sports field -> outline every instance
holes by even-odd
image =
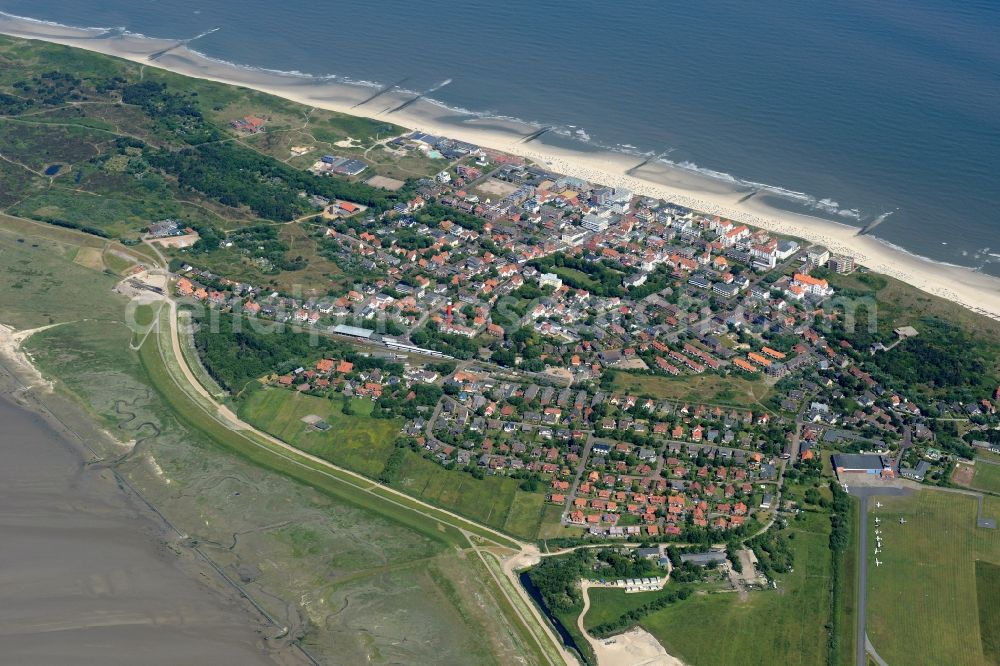
[[[874,517],[879,517],[883,545],[878,556],[881,566],[874,566],[875,555],[869,552],[868,634],[879,654],[890,664],[997,664],[998,636],[1000,632],[1000,598],[996,593],[1000,582],[995,565],[1000,565],[1000,531],[976,527],[976,499],[972,496],[939,491],[921,491],[909,497],[878,498],[882,508],[870,505],[872,512],[868,529],[875,530]],[[1000,500],[986,496],[984,509],[987,517],[1000,517]]]

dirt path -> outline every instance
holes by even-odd
[[[584,606],[577,620],[578,629],[590,644],[596,655],[599,666],[684,666],[680,660],[668,654],[652,634],[638,627],[610,638],[601,640],[593,638],[585,629],[584,620],[590,607],[589,588],[596,586],[588,581],[582,581],[581,584]]]
[[[519,605],[508,594],[503,584],[497,579],[498,586],[523,623],[527,626],[533,624],[542,628],[551,645],[556,647],[561,658],[568,665],[575,665],[577,661],[576,657],[566,648],[551,626],[542,615],[537,605],[528,596],[519,580],[518,571],[538,563],[541,558],[539,551],[534,545],[526,544],[519,553],[499,558],[504,574],[513,585],[523,603]],[[492,577],[494,573],[485,560],[483,549],[476,547],[475,550]],[[526,617],[518,606],[527,607],[531,617]]]

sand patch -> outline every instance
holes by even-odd
[[[967,487],[971,485],[975,472],[975,468],[973,464],[969,464],[961,462],[957,463],[951,479],[954,484]]]
[[[516,191],[517,185],[492,178],[476,186],[476,189],[487,194],[502,198]]]
[[[369,179],[365,183],[374,187],[378,187],[392,191],[396,191],[404,186],[406,182],[396,179],[390,178],[385,176],[377,175]]]
[[[52,382],[46,380],[32,362],[31,358],[20,348],[23,341],[35,333],[60,325],[54,324],[33,329],[18,331],[11,327],[0,324],[0,358],[3,358],[10,369],[16,372],[27,388],[42,386],[51,391],[53,387]]]
[[[171,236],[160,238],[152,239],[148,242],[157,244],[164,247],[183,248],[187,248],[192,246],[199,240],[200,236],[197,231],[177,236]]]
[[[629,369],[648,370],[649,368],[647,364],[640,358],[634,358],[621,361],[615,365],[616,368],[623,369]]]
[[[584,619],[590,607],[589,589],[592,585],[585,581],[581,581],[584,603],[584,607],[577,620],[578,628],[588,641],[596,654],[598,666],[683,666],[683,662],[667,653],[663,647],[651,633],[638,627],[606,639],[596,639],[590,636],[584,628]]]
[[[637,628],[603,641],[590,640],[597,657],[599,666],[683,666],[683,662],[668,654],[651,633],[639,628]]]
[[[558,379],[565,382],[569,385],[572,381],[573,377],[572,373],[566,368],[549,367],[544,372],[545,375]]]

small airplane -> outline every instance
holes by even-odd
[[[881,549],[877,547],[876,547],[874,551],[875,556],[881,552]]]
[[[880,519],[879,517],[875,517],[875,524],[878,525],[879,525],[880,521]]]
[[[899,522],[900,522],[901,525],[906,524],[906,522],[907,522],[905,518],[900,518]]]
[[[848,491],[848,485],[847,483],[843,483],[842,485],[843,489],[845,492]]]
[[[882,506],[880,502],[878,500],[876,503],[876,508],[881,508]]]
[[[881,562],[876,558],[875,561],[875,563],[877,567],[881,566]]]

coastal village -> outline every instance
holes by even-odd
[[[126,31],[86,31],[4,15],[0,24],[25,23],[20,37],[1,37],[0,233],[1,337],[8,392],[39,433],[7,447],[17,472],[51,476],[47,457],[74,473],[71,486],[18,499],[68,519],[41,536],[67,546],[43,564],[56,573],[11,591],[19,636],[50,635],[53,620],[80,630],[66,633],[66,659],[108,652],[104,635],[132,640],[127,627],[90,626],[91,610],[122,607],[168,619],[155,628],[174,657],[177,635],[218,640],[223,660],[311,663],[736,664],[1000,663],[1000,414],[1000,308],[986,248],[964,254],[973,238],[947,239],[933,256],[983,261],[978,272],[934,262],[882,243],[916,220],[922,233],[901,244],[925,248],[934,223],[976,229],[976,206],[874,213],[804,193],[850,192],[840,185],[791,191],[737,178],[719,187],[679,153],[641,154],[628,143],[607,151],[598,125],[538,127],[511,118],[458,114],[418,91],[427,73],[372,88],[233,67],[190,50],[192,40],[154,40]],[[60,587],[70,569],[89,581],[115,579],[128,524],[116,539],[78,525],[106,522],[109,504],[88,502],[90,480],[117,498],[151,562],[179,556],[178,596]],[[747,177],[769,157],[735,153],[718,162]],[[58,658],[59,645],[22,639],[14,649]],[[819,162],[781,163],[804,184]],[[18,538],[32,554],[39,530],[25,524]],[[894,179],[858,170],[871,192]],[[418,21],[401,22],[432,50]],[[193,634],[188,608],[208,620]],[[656,131],[683,132],[669,117]],[[730,104],[718,113],[759,113]]]
[[[399,433],[430,461],[477,476],[506,475],[546,489],[546,500],[561,509],[562,524],[595,538],[661,540],[688,538],[695,530],[724,533],[796,508],[779,500],[784,466],[819,464],[823,451],[872,454],[881,462],[874,476],[929,481],[943,478],[956,458],[936,446],[935,432],[916,402],[863,369],[866,359],[920,334],[913,326],[897,329],[894,342],[860,349],[833,335],[853,304],[837,295],[827,277],[856,271],[853,258],[659,200],[557,174],[513,156],[414,131],[391,141],[392,150],[430,155],[451,163],[434,177],[415,182],[412,197],[375,216],[351,202],[313,199],[328,221],[324,240],[344,262],[371,276],[326,297],[302,298],[214,274],[185,259],[177,269],[176,293],[194,301],[352,341],[391,365],[360,370],[344,358],[305,359],[295,370],[261,379],[277,387],[313,395],[361,397],[379,404],[414,400],[420,385],[440,388]],[[726,400],[657,399],[642,390],[642,378],[760,379],[772,395],[748,407]],[[973,404],[937,403],[934,412],[995,422],[1000,389]],[[314,165],[314,172],[343,176],[363,172],[365,163],[329,155]],[[636,389],[619,388],[615,376],[637,377]]]
[[[988,276],[903,255],[867,235],[888,213],[860,229],[777,209],[773,190],[744,181],[702,191],[659,156],[569,150],[563,127],[523,129],[513,118],[439,118],[403,82],[326,98],[335,85],[227,69],[178,44],[146,52],[128,32],[69,43],[108,46],[119,60],[22,39],[1,40],[0,123],[9,130],[0,167],[3,354],[28,383],[8,388],[23,406],[46,407],[58,434],[79,435],[78,473],[94,476],[157,524],[151,554],[184,553],[212,595],[227,587],[254,650],[299,650],[307,663],[736,664],[992,663],[1000,661],[1000,621],[993,604],[1000,582],[1000,330]],[[41,594],[37,613],[17,589],[14,607],[41,636],[51,626],[52,595]],[[115,559],[53,558],[53,570],[79,564],[112,578]],[[59,598],[70,624],[92,597],[85,588]],[[207,627],[232,655],[237,644],[212,612]],[[73,519],[72,542],[110,547],[106,538],[81,533]],[[103,609],[123,598],[124,589],[96,600]]]

